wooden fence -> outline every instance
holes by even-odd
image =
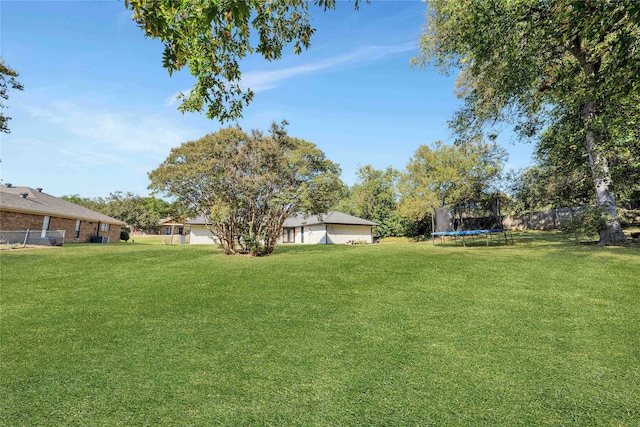
[[[507,216],[503,221],[503,225],[507,228],[514,230],[521,230],[532,229],[543,230],[558,229],[562,223],[569,221],[576,215],[586,209],[586,207],[573,207],[569,208],[553,209],[550,210],[515,216]]]

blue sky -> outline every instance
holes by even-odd
[[[122,1],[4,1],[0,1],[0,51],[6,63],[19,72],[25,91],[11,91],[5,114],[11,117],[9,134],[1,134],[1,179],[6,183],[44,188],[45,192],[56,196],[76,194],[86,197],[104,197],[114,190],[149,195],[147,173],[157,167],[167,156],[171,148],[227,126],[198,114],[179,114],[175,94],[189,89],[194,81],[187,69],[170,77],[161,64],[162,44],[145,37],[132,20]],[[243,81],[257,93],[238,124],[246,131],[254,128],[267,130],[271,122],[287,119],[289,134],[315,143],[331,160],[341,165],[343,181],[353,185],[358,167],[370,164],[378,170],[390,166],[402,170],[419,145],[453,140],[446,124],[460,104],[453,93],[454,78],[441,75],[437,70],[410,68],[410,60],[416,53],[426,6],[419,1],[373,1],[354,12],[352,3],[339,0],[336,12],[312,8],[313,24],[317,30],[310,49],[296,56],[289,47],[281,60],[270,63],[254,56],[243,62]],[[532,146],[504,142],[510,156],[506,169],[526,167],[530,162]]]

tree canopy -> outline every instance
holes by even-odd
[[[296,54],[309,47],[311,38],[315,31],[310,25],[308,13],[309,2],[305,0],[216,0],[125,0],[125,6],[132,11],[132,18],[148,37],[160,40],[164,45],[162,64],[170,75],[186,66],[197,81],[188,95],[180,94],[180,112],[205,112],[209,119],[217,118],[222,122],[241,118],[243,107],[250,103],[253,97],[251,89],[242,86],[240,62],[246,56],[256,52],[269,61],[279,59],[285,46],[291,43]],[[336,0],[316,0],[312,3],[325,10],[335,8]],[[257,34],[257,43],[251,41]],[[353,3],[357,9],[357,0]]]
[[[580,125],[581,142],[588,155],[596,203],[605,211],[608,227],[600,236],[601,244],[616,243],[624,240],[617,214],[609,161],[612,146],[621,140],[614,137],[615,131],[632,116],[639,87],[637,76],[640,69],[640,3],[633,1],[536,0],[518,1],[433,0],[429,2],[428,23],[421,40],[421,54],[416,61],[419,65],[434,64],[447,73],[454,68],[461,70],[458,81],[459,93],[465,99],[465,106],[453,121],[458,130],[477,130],[489,123],[503,121],[512,122],[523,136],[539,135],[540,131],[549,126],[559,129],[566,123],[577,121]],[[555,140],[557,144],[574,143],[563,140]]]
[[[271,254],[281,233],[284,220],[295,212],[314,214],[326,212],[334,203],[343,186],[338,176],[340,172],[338,165],[326,159],[324,153],[312,143],[288,136],[285,129],[287,122],[273,124],[267,136],[256,130],[247,135],[240,127],[229,127],[195,141],[187,142],[174,149],[163,163],[149,174],[151,189],[177,198],[205,218],[210,230],[220,242],[226,253],[236,254],[239,248],[254,255]]]
[[[8,89],[23,90],[24,88],[22,84],[15,79],[20,75],[18,73],[7,65],[0,56],[0,132],[10,133],[10,130],[8,126],[8,121],[10,118],[1,111],[6,108],[5,102],[8,98]]]
[[[398,211],[403,215],[414,222],[430,216],[434,208],[448,207],[458,212],[468,209],[485,201],[492,195],[494,185],[500,176],[505,155],[495,143],[480,141],[447,145],[438,140],[432,146],[422,145],[417,149],[408,164],[400,184],[401,198]]]
[[[186,217],[191,215],[179,202],[170,203],[162,199],[151,197],[143,197],[129,192],[115,191],[106,198],[101,197],[93,198],[82,197],[76,194],[62,196],[62,199],[69,201],[120,220],[124,222],[138,230],[144,230],[145,232],[154,233],[158,232],[160,219],[167,217]]]
[[[380,237],[397,236],[404,235],[406,228],[405,220],[397,213],[398,192],[397,183],[400,173],[396,170],[390,167],[383,170],[377,170],[369,164],[358,169],[356,183],[348,189],[346,197],[342,200],[336,209],[343,212],[376,222],[379,226],[375,230],[376,235]]]

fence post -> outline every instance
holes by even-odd
[[[31,229],[27,229],[25,236],[25,238],[23,242],[23,247],[27,246],[26,245],[26,241],[27,242],[30,230]]]

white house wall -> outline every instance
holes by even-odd
[[[326,244],[326,230],[325,225],[321,224],[316,225],[308,226],[304,226],[304,244]],[[302,230],[300,233],[300,238],[302,238]],[[298,239],[298,235],[296,235],[296,239]]]
[[[367,243],[373,243],[372,234],[372,227],[367,225],[330,225],[318,224],[314,225],[301,227],[295,227],[294,241],[286,243],[305,244],[344,244],[350,241],[363,241]],[[282,243],[284,238],[280,237],[277,243]]]
[[[199,225],[191,225],[191,228],[189,236],[189,244],[218,244],[218,239],[214,237],[211,233],[205,226]]]
[[[349,241],[363,241],[367,243],[373,243],[372,238],[372,226],[346,225],[327,225],[328,243],[335,244],[344,244]]]
[[[299,227],[295,227],[295,234],[293,243],[298,244],[326,244],[326,237],[325,226],[321,224],[309,226]]]

